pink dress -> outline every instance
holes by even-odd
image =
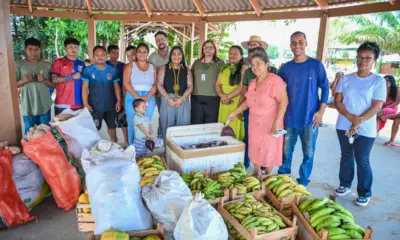
[[[253,80],[250,84],[246,96],[246,102],[250,110],[249,119],[249,128],[248,132],[249,140],[249,157],[254,164],[265,167],[280,166],[282,163],[283,142],[284,138],[283,136],[276,138],[271,135],[272,126],[278,111],[278,102],[274,99],[284,91],[286,91],[285,83],[277,74],[270,73],[259,89],[256,89],[256,80]],[[283,118],[278,126],[283,129]]]
[[[382,107],[383,109],[383,116],[386,116],[396,114],[398,111],[398,106],[396,106],[392,108],[385,108],[385,107],[390,105],[395,102],[396,101],[394,101],[388,97],[386,101],[383,105]],[[383,129],[386,123],[386,120],[381,120],[379,123],[378,128],[378,132],[382,129]]]

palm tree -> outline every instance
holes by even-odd
[[[337,21],[343,21],[344,27],[345,25],[344,31],[346,32],[339,33],[338,39],[340,42],[345,44],[360,43],[367,41],[372,41],[378,43],[384,52],[394,52],[400,54],[400,11],[395,12],[390,12],[378,13],[370,15],[355,15],[346,17]],[[347,26],[353,26],[355,25],[355,29],[348,30],[346,31]]]

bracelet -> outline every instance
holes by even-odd
[[[164,98],[166,100],[170,99],[170,96],[168,94],[162,98]]]
[[[184,96],[181,97],[181,98],[184,103],[186,101],[186,97]]]
[[[73,79],[72,75],[68,75],[64,77],[64,80],[67,81],[73,80]]]

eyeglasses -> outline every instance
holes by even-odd
[[[361,62],[365,60],[366,62],[370,62],[374,59],[373,58],[368,56],[368,57],[357,56],[357,58],[356,56],[357,61],[361,61]]]
[[[212,50],[215,48],[212,46],[204,46],[203,49],[206,50]]]

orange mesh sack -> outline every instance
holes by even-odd
[[[0,150],[0,230],[23,224],[26,222],[35,219],[29,213],[28,209],[22,201],[20,197],[14,182],[12,178],[12,152],[8,150]]]
[[[58,207],[68,211],[75,207],[80,194],[83,182],[83,175],[75,160],[69,155],[67,144],[61,132],[58,128],[53,128],[41,137],[28,141],[22,141],[23,149],[24,153],[33,161],[38,164],[43,175],[50,187],[53,195]]]

